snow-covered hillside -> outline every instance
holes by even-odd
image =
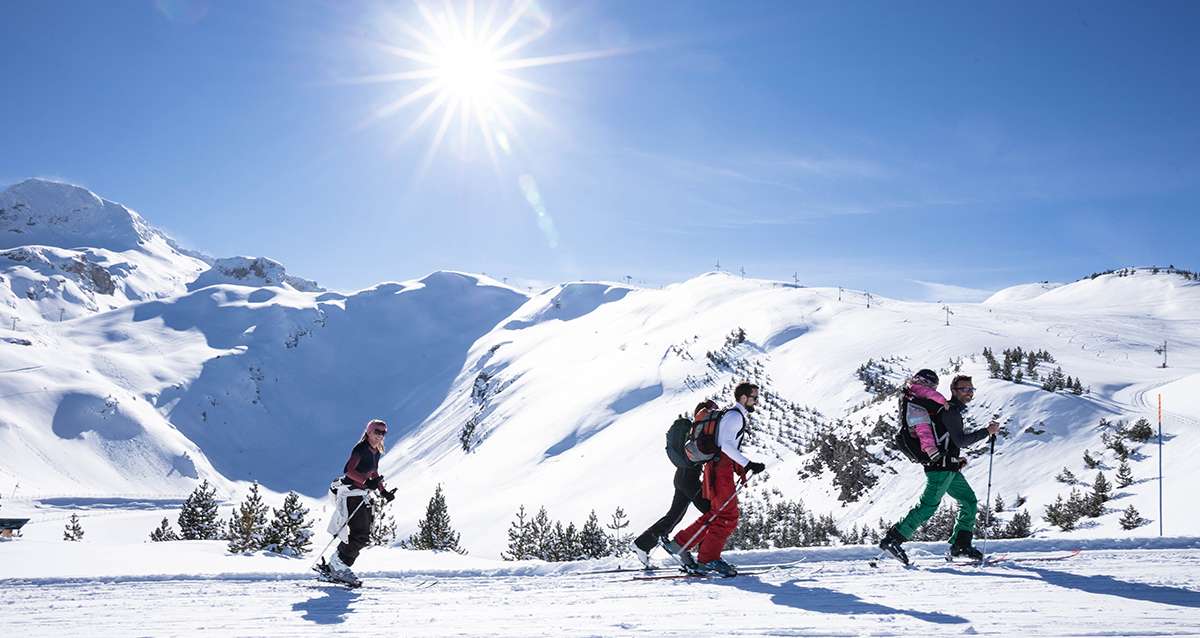
[[[1084,536],[1157,534],[1157,449],[1144,443],[1128,455],[1136,482],[1116,490],[1108,512],[1073,532],[1057,532],[1039,520],[1044,507],[1071,489],[1054,478],[1066,466],[1089,485],[1098,471],[1082,466],[1087,449],[1111,481],[1119,461],[1103,442],[1117,422],[1153,416],[1157,394],[1166,402],[1165,524],[1168,534],[1200,533],[1187,485],[1200,451],[1200,284],[1173,272],[1125,271],[1060,285],[1034,284],[998,292],[982,304],[954,304],[949,327],[941,304],[907,302],[824,289],[710,273],[658,290],[600,282],[572,282],[530,296],[483,276],[448,271],[344,294],[324,290],[263,258],[213,259],[182,250],[126,208],[74,187],[32,179],[9,189],[0,199],[0,395],[0,486],[6,516],[60,503],[138,495],[170,507],[206,478],[227,498],[239,498],[252,479],[276,493],[294,489],[318,499],[370,417],[392,423],[382,471],[403,491],[396,512],[402,533],[414,526],[436,484],[443,484],[463,544],[475,554],[495,557],[504,547],[506,529],[519,505],[579,524],[594,510],[603,518],[621,506],[638,529],[656,519],[669,502],[672,469],[663,452],[664,432],[675,416],[710,396],[728,399],[734,382],[752,378],[769,398],[757,415],[748,455],[769,465],[751,499],[801,500],[812,512],[831,515],[844,530],[894,519],[911,505],[923,483],[921,471],[886,449],[882,439],[895,402],[876,395],[921,366],[942,372],[944,393],[955,370],[974,375],[979,395],[971,414],[978,425],[995,416],[1006,425],[994,458],[993,492],[1029,511],[1046,535]],[[1044,391],[1040,381],[990,379],[982,352],[1019,348],[1053,355],[1035,366],[1041,380],[1058,368],[1081,383],[1082,394]],[[1120,510],[1131,504],[1156,522],[1127,533],[1117,525]],[[861,468],[822,452],[829,439],[851,442]],[[56,538],[63,523],[52,515],[42,528],[36,517],[27,529],[30,538]],[[966,473],[983,497],[988,456],[975,456]],[[1163,368],[1155,347],[1168,341],[1171,367]],[[164,514],[146,510],[146,532]]]

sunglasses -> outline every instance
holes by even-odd
[[[373,433],[380,436],[386,436],[387,432],[386,430],[375,429],[371,431]]]
[[[970,386],[964,387],[961,386],[954,389],[954,390],[959,392],[972,394],[975,392],[975,388]]]

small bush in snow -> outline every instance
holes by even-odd
[[[63,540],[66,541],[76,542],[81,541],[84,535],[84,531],[81,525],[77,514],[72,514],[64,530]]]
[[[149,536],[150,540],[154,542],[158,542],[175,541],[180,540],[180,537],[171,525],[168,519],[164,517],[159,527],[152,531]]]

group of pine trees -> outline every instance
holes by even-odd
[[[1064,390],[1079,396],[1086,391],[1080,379],[1065,375],[1060,365],[1051,371],[1043,375],[1039,370],[1040,363],[1051,364],[1056,362],[1053,356],[1045,350],[1025,350],[1020,347],[1002,350],[1003,361],[999,360],[990,347],[985,347],[982,354],[987,363],[990,378],[1022,383],[1026,380],[1033,381],[1042,381],[1041,389],[1052,392]]]
[[[262,499],[257,482],[253,483],[247,496],[226,522],[219,518],[215,488],[205,480],[185,500],[177,520],[180,529],[177,533],[165,516],[158,528],[151,532],[150,540],[156,542],[186,540],[226,540],[230,552],[237,553],[263,550],[293,556],[302,556],[309,551],[311,544],[313,520],[308,517],[309,512],[295,492],[288,492],[281,508],[269,509]]]
[[[1076,487],[1080,482],[1070,468],[1066,467],[1055,476],[1056,480],[1072,487],[1071,491],[1065,499],[1059,494],[1054,503],[1046,506],[1044,520],[1066,532],[1075,529],[1082,518],[1097,518],[1105,513],[1104,505],[1111,497],[1112,485],[1102,471],[1102,459],[1092,455],[1090,450],[1084,450],[1083,463],[1086,468],[1099,470],[1090,491],[1082,491]],[[1136,452],[1128,442],[1145,443],[1155,434],[1147,419],[1140,419],[1131,426],[1122,420],[1114,424],[1102,418],[1100,422],[1102,444],[1120,461],[1115,477],[1116,487],[1127,487],[1135,481],[1128,462],[1130,455]],[[1124,529],[1130,530],[1148,523],[1131,504],[1124,510],[1120,523]]]
[[[1139,270],[1149,270],[1152,274],[1156,275],[1164,271],[1168,274],[1176,274],[1182,276],[1185,280],[1194,281],[1200,281],[1200,273],[1174,267],[1175,266],[1171,265],[1165,268],[1154,266],[1147,269],[1131,268],[1123,268],[1091,273],[1087,278],[1093,280],[1100,276],[1104,275],[1113,274],[1119,277],[1124,277],[1131,276]]]
[[[839,539],[844,543],[858,543],[859,539],[849,537],[838,529],[831,515],[818,515],[806,509],[802,501],[779,500],[765,495],[762,500],[752,497],[739,501],[740,516],[737,527],[727,543],[728,549],[758,549],[809,546],[825,546],[834,544],[834,539]],[[782,496],[779,491],[773,490],[772,497]]]
[[[626,554],[632,537],[628,530],[629,520],[621,507],[616,508],[608,524],[602,528],[594,509],[582,527],[577,527],[574,522],[551,521],[544,506],[530,519],[523,504],[518,510],[507,532],[508,538],[507,549],[502,554],[502,559],[511,561],[530,559],[539,559],[552,562],[590,559]]]
[[[896,392],[901,388],[891,379],[899,374],[896,369],[889,364],[899,363],[898,359],[884,359],[880,361],[876,361],[872,358],[855,370],[856,377],[863,383],[865,390],[877,398],[883,398]]]

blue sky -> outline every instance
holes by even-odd
[[[512,74],[545,90],[513,89],[533,113],[504,106],[510,150],[492,159],[476,129],[463,138],[456,119],[430,159],[438,117],[408,133],[427,103],[418,101],[384,118],[372,114],[422,85],[420,81],[361,83],[361,78],[414,69],[414,63],[387,50],[422,47],[399,23],[430,36],[413,3],[125,1],[119,2],[7,2],[1,8],[0,186],[34,175],[62,178],[133,207],[188,246],[215,255],[266,255],[331,288],[354,289],[443,269],[483,272],[517,281],[635,278],[653,285],[686,279],[714,267],[813,285],[841,285],[909,299],[963,299],[1018,282],[1074,279],[1112,266],[1159,264],[1200,268],[1200,84],[1200,4],[1184,2],[824,3],[542,2],[523,16],[510,35],[540,34],[516,54],[523,59],[601,52],[575,61],[516,69]]]

